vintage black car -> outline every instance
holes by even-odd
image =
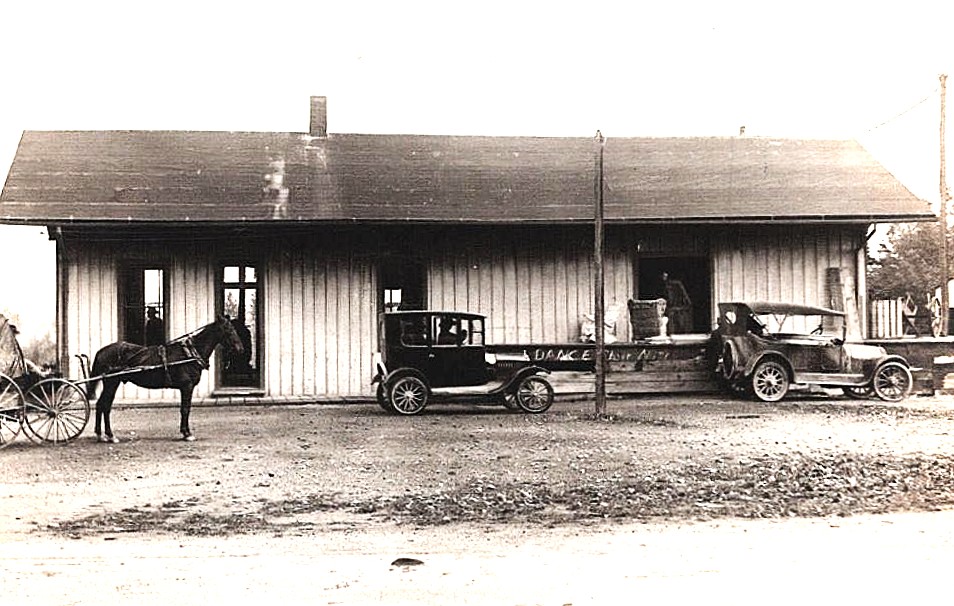
[[[819,307],[778,302],[731,302],[719,304],[718,328],[712,336],[719,355],[717,369],[723,381],[731,388],[751,394],[760,400],[770,402],[781,400],[793,384],[839,387],[850,395],[862,396],[872,393],[887,401],[899,401],[910,393],[913,381],[908,362],[901,356],[887,354],[883,347],[846,342],[846,324],[843,312]]]
[[[377,401],[385,411],[405,415],[419,414],[434,396],[441,399],[460,398],[489,400],[530,413],[542,413],[549,409],[553,401],[553,388],[545,376],[550,371],[532,363],[527,356],[505,356],[488,352],[485,341],[486,317],[480,314],[449,311],[400,311],[381,314],[379,330],[379,352],[375,354],[375,375],[372,380],[376,387]]]

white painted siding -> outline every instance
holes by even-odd
[[[581,231],[550,231],[545,238],[533,237],[533,230],[489,241],[486,235],[456,235],[434,241],[428,269],[428,308],[476,312],[488,316],[488,341],[492,343],[566,343],[579,341],[581,315],[593,313],[594,273],[591,242],[580,236]],[[633,290],[632,256],[623,238],[607,239],[604,267],[605,302],[608,307],[615,303],[623,309]],[[628,338],[629,326],[624,313],[620,318],[618,333],[621,338]]]
[[[747,230],[739,232],[723,232],[713,237],[712,248],[714,302],[754,300],[769,301],[782,301],[828,307],[837,307],[838,303],[830,300],[826,286],[826,271],[830,268],[839,268],[844,279],[850,278],[852,285],[857,283],[857,256],[859,248],[863,246],[864,231],[854,227],[821,229],[823,228],[798,228]]]
[[[377,344],[377,270],[389,252],[382,243],[360,243],[352,236],[337,237],[332,233],[294,240],[278,238],[245,244],[247,254],[237,255],[258,264],[263,336],[263,388],[267,396],[370,396],[371,356]],[[567,343],[579,341],[580,316],[593,313],[592,231],[581,228],[531,228],[501,231],[443,230],[412,244],[425,263],[428,308],[478,312],[488,316],[488,343]],[[826,306],[826,269],[836,267],[855,284],[864,232],[862,226],[767,228],[614,228],[606,233],[605,300],[622,308],[616,330],[620,341],[630,338],[626,302],[634,293],[634,267],[640,255],[696,257],[711,267],[712,315],[718,301],[754,299],[787,301]],[[118,266],[127,260],[125,247],[107,243],[67,241],[68,262],[67,327],[70,376],[80,375],[73,354],[94,352],[118,338]],[[166,259],[168,266],[168,335],[182,335],[214,319],[219,263],[234,259],[235,242],[140,246],[144,258]],[[125,400],[176,399],[174,391],[145,391],[127,384],[118,396]],[[207,396],[215,389],[214,373],[205,373],[195,396]]]
[[[333,396],[370,395],[371,356],[376,346],[376,328],[375,271],[371,261],[345,252],[337,253],[327,250],[289,252],[276,249],[264,264],[265,335],[264,354],[266,395],[279,396],[328,395]]]

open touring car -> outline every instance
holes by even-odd
[[[720,355],[716,370],[729,387],[754,395],[759,400],[771,402],[781,400],[793,384],[839,387],[850,395],[861,396],[873,393],[885,401],[899,401],[910,393],[913,381],[908,362],[901,356],[887,354],[885,349],[878,346],[846,342],[846,325],[843,312],[819,307],[786,303],[746,302],[719,303],[718,327],[713,336]]]

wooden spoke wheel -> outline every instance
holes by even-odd
[[[62,444],[71,441],[80,435],[88,422],[90,414],[90,407],[84,391],[77,385],[66,380],[54,378],[44,380],[31,387],[25,394],[24,421],[29,436],[36,441]]]
[[[874,394],[873,388],[869,385],[865,386],[847,387],[842,388],[845,395],[857,399],[870,399]]]
[[[17,437],[21,430],[22,422],[24,397],[17,384],[10,378],[0,373],[0,448],[6,447]]]
[[[405,376],[394,381],[389,390],[390,398],[390,404],[394,412],[403,415],[416,415],[424,409],[428,400],[428,388],[422,380],[414,376]]]
[[[752,393],[757,399],[767,402],[775,402],[781,400],[787,393],[789,386],[788,372],[782,364],[774,360],[764,360],[758,364],[752,375],[751,383]]]
[[[525,378],[521,381],[515,393],[516,404],[524,411],[528,413],[542,413],[549,409],[553,403],[554,393],[551,385],[545,378],[534,375]]]
[[[875,373],[872,385],[875,394],[882,400],[895,402],[901,400],[909,395],[913,386],[913,379],[909,370],[904,364],[896,361],[888,361],[879,366]]]

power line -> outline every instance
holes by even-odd
[[[884,126],[900,118],[934,97],[939,92],[939,88],[935,88],[924,97],[909,107],[887,119],[876,125],[865,130],[864,133],[868,133]]]

